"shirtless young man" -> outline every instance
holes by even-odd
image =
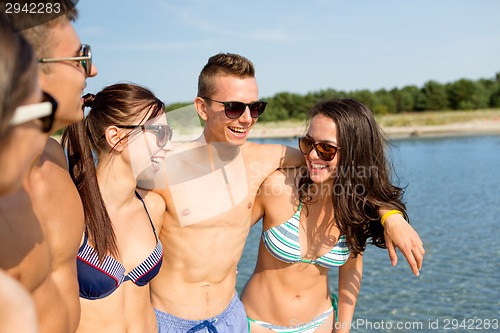
[[[76,256],[84,228],[82,204],[78,193],[67,171],[66,160],[63,150],[57,141],[49,139],[42,155],[34,164],[28,178],[24,181],[22,189],[0,199],[0,267],[17,280],[31,293],[37,310],[40,332],[74,332],[78,325],[80,314],[78,283],[76,272]],[[39,82],[42,89],[52,95],[59,102],[52,133],[72,123],[81,120],[83,116],[81,96],[86,84],[86,79],[97,74],[96,68],[92,66],[89,54],[82,54],[81,42],[70,21],[77,17],[72,4],[60,1],[61,8],[66,14],[46,23],[21,31],[32,45],[38,59],[45,59],[39,66]],[[72,57],[81,57],[74,59],[66,59]]]
[[[265,106],[259,102],[258,87],[252,63],[244,57],[233,54],[219,54],[210,58],[200,74],[198,85],[198,96],[194,101],[198,113],[205,122],[203,136],[196,142],[175,148],[172,158],[166,162],[168,189],[157,190],[166,201],[167,211],[160,237],[165,247],[164,262],[160,273],[150,282],[153,302],[160,332],[247,332],[246,314],[235,290],[237,273],[236,266],[241,256],[252,222],[252,210],[258,189],[264,180],[279,167],[303,165],[304,161],[299,150],[274,144],[258,144],[246,141],[248,134]],[[410,252],[404,254],[409,258],[420,240],[416,233],[405,234],[405,230],[414,230],[406,223],[387,223],[396,238],[391,238],[401,250]],[[420,263],[413,262],[415,271],[421,264],[421,256]]]

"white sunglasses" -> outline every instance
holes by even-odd
[[[12,118],[10,122],[10,126],[14,126],[37,119],[39,119],[42,123],[42,131],[48,133],[51,129],[53,124],[55,113],[57,109],[57,103],[53,97],[49,94],[43,91],[43,102],[33,104],[25,105],[17,107]]]

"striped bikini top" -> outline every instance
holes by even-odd
[[[136,191],[136,196],[140,199],[143,204],[154,232],[157,242],[156,246],[151,254],[139,265],[125,275],[126,270],[124,266],[114,258],[107,255],[100,264],[97,253],[94,249],[88,242],[88,238],[86,234],[84,236],[84,241],[78,252],[77,259],[77,269],[80,293],[80,297],[93,300],[103,298],[108,296],[112,293],[120,286],[122,282],[129,280],[138,286],[144,286],[153,278],[157,275],[162,264],[163,256],[163,248],[144,202],[140,195]]]
[[[350,253],[346,243],[346,235],[341,235],[336,245],[327,253],[315,259],[303,259],[301,253],[299,239],[299,232],[300,210],[303,203],[300,203],[296,213],[287,221],[282,224],[263,231],[262,238],[264,244],[269,253],[277,259],[286,263],[309,263],[321,266],[327,268],[331,268],[341,266],[348,260]]]

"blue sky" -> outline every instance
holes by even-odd
[[[220,52],[240,53],[254,62],[261,97],[271,96],[282,91],[302,94],[329,88],[347,91],[366,89],[373,90],[416,85],[420,87],[429,80],[445,83],[464,78],[472,79],[491,78],[500,70],[500,1],[496,0],[274,0],[239,1],[235,0],[80,0],[77,6],[81,15],[75,25],[83,43],[91,44],[99,75],[88,81],[87,92],[96,92],[106,86],[117,82],[130,81],[151,88],[165,103],[190,102],[196,95],[198,74],[210,56]]]

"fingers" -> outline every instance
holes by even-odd
[[[394,244],[391,242],[390,241],[387,245],[387,248],[389,256],[392,266],[396,266],[397,264],[398,258]]]
[[[419,265],[417,262],[417,260],[414,255],[414,252],[410,250],[406,249],[404,250],[400,249],[403,254],[405,257],[412,271],[415,276],[419,276]],[[421,269],[422,261],[422,256],[420,259],[420,267]]]
[[[417,248],[413,250],[413,252],[414,256],[417,263],[417,266],[419,270],[422,268],[424,253],[425,255],[425,251],[422,243],[417,244],[419,245],[413,246]]]
[[[419,272],[422,267],[423,261],[423,257],[425,253],[422,242],[419,237],[418,240],[413,239],[410,246],[405,246],[404,248],[400,248],[400,250],[406,258],[409,265],[411,269],[415,276],[419,276],[420,274]]]
[[[397,265],[398,259],[396,249],[399,249],[406,259],[414,275],[419,277],[419,271],[422,267],[423,259],[425,252],[422,242],[417,232],[407,223],[397,223],[395,224],[391,221],[397,221],[397,217],[401,221],[405,222],[400,215],[393,215],[388,218],[394,218],[391,220],[387,219],[385,226],[384,235],[388,251],[389,257],[393,266]]]
[[[423,246],[423,244],[420,238],[416,232],[412,239],[411,246],[412,244],[411,251],[412,253],[418,269],[419,271],[422,267],[424,254],[425,254],[425,250]]]

